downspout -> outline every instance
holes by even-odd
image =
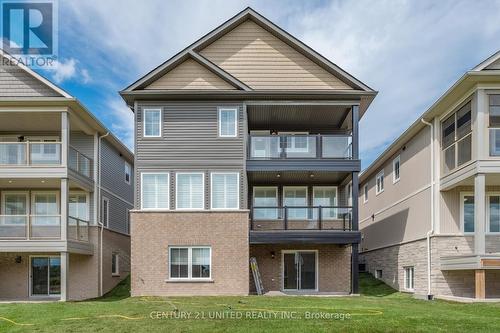
[[[430,127],[431,135],[431,157],[430,159],[431,177],[431,229],[426,233],[427,244],[427,299],[432,300],[431,285],[431,237],[434,233],[435,220],[435,216],[434,211],[435,211],[434,190],[435,183],[434,178],[434,131],[433,124],[424,120],[425,119],[421,118],[422,123]]]
[[[101,139],[106,137],[111,133],[107,132],[105,135],[99,136],[98,141],[98,208],[97,206],[98,212],[98,221],[97,221],[100,226],[100,234],[99,259],[100,265],[99,272],[100,270],[99,279],[99,296],[103,296],[103,232],[104,226],[101,220],[101,205],[102,201],[101,196]]]

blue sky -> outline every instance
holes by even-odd
[[[61,65],[57,70],[42,73],[81,101],[120,138],[129,146],[133,148],[133,117],[117,92],[244,8],[250,6],[379,92],[360,125],[361,135],[360,140],[361,156],[365,167],[464,73],[500,48],[500,1],[422,1],[373,0],[349,1],[228,1],[212,0],[186,1],[144,0],[140,1],[122,0],[59,0],[59,57]]]

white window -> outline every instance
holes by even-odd
[[[132,183],[131,182],[131,165],[127,162],[125,160],[124,164],[125,182],[128,184]]]
[[[404,289],[408,291],[414,291],[414,267],[412,266],[408,267],[405,267],[404,270]]]
[[[144,117],[143,121],[144,133],[144,137],[161,137],[161,109],[144,109]]]
[[[108,227],[109,223],[109,199],[105,197],[102,198],[101,213],[101,223],[102,223],[104,227]]]
[[[169,275],[170,279],[211,279],[211,247],[169,247],[169,260],[170,264]]]
[[[313,186],[313,206],[318,208],[313,209],[314,218],[316,221],[318,213],[321,208],[321,215],[322,219],[334,219],[338,217],[337,204],[337,187],[331,186]]]
[[[73,193],[69,194],[68,202],[69,216],[85,221],[89,220],[88,194],[83,192],[79,193]]]
[[[278,218],[278,213],[280,209],[278,206],[278,187],[253,187],[253,219],[258,220],[274,220]]]
[[[211,209],[239,209],[239,173],[211,173]]]
[[[308,213],[308,194],[307,187],[303,186],[283,186],[283,206],[287,207],[286,209],[289,219],[302,220],[307,219]]]
[[[489,95],[489,120],[490,152],[490,156],[500,156],[500,95],[496,94],[497,95]]]
[[[471,160],[472,156],[472,121],[471,102],[467,102],[467,103],[447,118],[441,123],[442,137],[441,137],[443,169],[445,174]]]
[[[376,270],[375,271],[375,278],[380,279],[382,278],[382,270],[378,269]]]
[[[235,108],[219,108],[218,113],[219,133],[219,137],[237,137],[237,126],[238,122],[237,118],[238,110]]]
[[[27,236],[26,225],[28,224],[29,206],[28,192],[10,192],[2,191],[2,224],[9,236],[14,238],[18,237],[22,238]],[[14,230],[10,233],[8,229]]]
[[[395,183],[399,181],[400,179],[400,155],[398,155],[393,161],[393,183]]]
[[[474,194],[472,193],[460,193],[461,200],[460,207],[461,212],[460,216],[461,222],[461,228],[464,233],[474,233]]]
[[[169,210],[169,173],[141,173],[141,205],[142,209],[154,209]]]
[[[204,209],[204,173],[176,173],[176,209],[183,210],[197,209],[199,210]]]
[[[112,276],[118,276],[120,275],[119,270],[119,256],[117,253],[113,253],[112,256]]]
[[[384,191],[384,172],[383,170],[379,172],[376,177],[376,193],[377,195]]]
[[[364,203],[368,202],[368,197],[369,193],[368,192],[369,190],[368,185],[364,185],[363,190]]]
[[[492,233],[500,233],[500,196],[499,192],[494,194],[490,194],[486,197],[488,197],[488,227],[487,232]]]

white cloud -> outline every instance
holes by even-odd
[[[409,1],[381,0],[312,2],[251,0],[252,7],[376,90],[380,92],[361,123],[361,152],[365,165],[419,116],[464,72],[500,48],[500,1]],[[71,24],[64,30],[78,51],[78,59],[88,67],[94,81],[108,88],[112,94],[134,81],[248,5],[248,1],[193,1],[171,2],[159,0],[137,1],[109,0],[86,0],[60,3]],[[119,120],[121,131],[133,130],[132,121],[128,125]]]
[[[55,66],[49,70],[52,71],[52,76],[55,82],[58,84],[62,83],[62,82],[67,80],[73,78],[77,72],[76,67],[76,63],[77,63],[75,59],[72,58],[65,61],[56,61]]]

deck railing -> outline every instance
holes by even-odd
[[[43,165],[61,165],[61,142],[0,142],[0,165],[7,166]]]
[[[68,162],[68,167],[73,170],[88,178],[93,178],[92,174],[92,170],[93,160],[77,150],[73,147],[69,147]]]
[[[348,231],[352,230],[352,207],[348,206],[281,206],[279,207],[253,207],[251,210],[251,230],[257,231],[278,230],[335,230]]]

